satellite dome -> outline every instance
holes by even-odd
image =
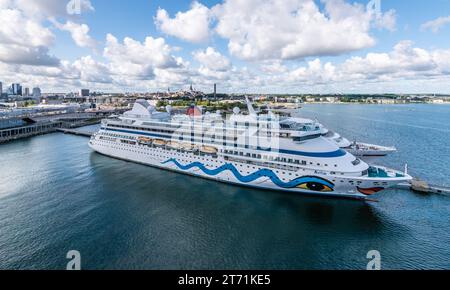
[[[233,113],[237,115],[240,113],[240,109],[237,107],[236,106],[233,110]]]

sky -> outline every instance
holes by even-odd
[[[128,92],[150,92],[186,89],[192,84],[195,89],[211,92],[215,82],[220,93],[288,93],[292,94],[319,93],[433,93],[450,94],[450,0],[423,1],[419,0],[214,0],[183,1],[175,0],[136,0],[130,1],[108,0],[0,0],[0,80],[4,88],[13,83],[20,83],[25,87],[40,87],[45,92],[68,92],[86,88],[96,91],[121,93]]]

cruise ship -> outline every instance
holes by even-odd
[[[203,113],[200,108],[193,106],[184,114],[174,114],[169,105],[166,112],[158,112],[155,107],[145,100],[138,100],[131,111],[126,112],[122,115],[103,120],[101,127],[91,138],[88,145],[96,152],[108,156],[190,175],[242,186],[295,193],[365,199],[369,196],[412,179],[407,173],[377,166],[370,166],[358,158],[347,152],[323,136],[320,124],[314,121],[300,122],[294,118],[280,117],[272,113],[258,115],[249,102],[247,115],[242,113],[236,107],[231,116],[224,118],[220,112],[210,113]]]

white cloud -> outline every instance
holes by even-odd
[[[43,65],[57,65],[59,61],[56,57],[49,55],[49,47],[54,43],[54,35],[49,29],[43,26],[37,21],[32,19],[26,18],[24,14],[19,10],[10,8],[11,3],[4,2],[0,8],[0,19],[7,19],[7,21],[2,21],[2,25],[0,25],[0,61],[7,63],[18,64]]]
[[[417,81],[422,83],[422,89],[428,88],[431,92],[436,80],[446,81],[450,80],[450,50],[440,50],[430,51],[420,48],[414,47],[411,41],[402,41],[396,45],[392,51],[387,53],[369,53],[364,57],[351,57],[343,62],[335,64],[328,62],[324,64],[319,58],[308,62],[306,66],[300,66],[284,73],[268,77],[267,83],[276,83],[286,88],[297,88],[307,85],[306,91],[310,92],[317,88],[328,90],[327,92],[351,92],[355,87],[364,92],[387,92],[387,88],[394,91],[407,90],[400,84],[408,83],[409,92],[412,87],[410,81]]]
[[[113,69],[116,73],[145,79],[154,77],[154,68],[165,69],[174,68],[179,66],[179,61],[171,53],[172,50],[170,46],[166,44],[164,38],[157,38],[147,37],[143,43],[140,42],[128,37],[125,38],[122,43],[117,40],[118,39],[109,33],[107,36],[106,46],[104,50],[104,56],[110,63]]]
[[[82,81],[96,83],[105,83],[109,84],[113,82],[113,78],[111,76],[110,68],[106,65],[102,63],[95,61],[91,56],[87,56],[73,62],[73,66],[76,71],[80,72],[80,78]]]
[[[273,60],[269,61],[265,61],[260,64],[260,69],[264,72],[269,74],[282,73],[283,73],[289,70],[288,69],[283,63],[281,60]]]
[[[90,29],[88,25],[75,23],[71,21],[68,21],[64,24],[58,23],[57,21],[53,21],[54,24],[58,29],[70,32],[73,39],[77,46],[84,48],[89,48],[95,50],[96,50],[97,46],[97,42],[89,35],[89,31]]]
[[[349,74],[356,74],[365,76],[384,75],[421,75],[430,73],[434,71],[438,68],[437,63],[441,63],[441,59],[433,56],[433,53],[423,49],[413,47],[413,43],[409,41],[402,41],[395,46],[393,51],[389,53],[368,53],[365,58],[357,57],[353,57],[347,60],[342,66],[344,71]]]
[[[31,47],[27,47],[14,44],[6,44],[4,45],[0,45],[0,62],[12,64],[22,64],[40,66],[57,66],[59,63],[59,59],[53,56],[49,55],[48,48],[43,46]]]
[[[20,8],[24,12],[27,17],[32,18],[41,18],[64,17],[72,17],[67,12],[67,6],[70,0],[32,0],[34,1],[26,0],[12,0],[9,2],[14,2],[16,7]],[[80,0],[81,13],[91,12],[95,10],[90,0]]]
[[[201,65],[198,71],[205,79],[224,80],[230,77],[230,74],[232,69],[232,65],[228,58],[227,58],[213,48],[209,46],[206,50],[202,51],[197,51],[193,53],[193,58],[201,64]]]
[[[209,47],[204,51],[198,51],[193,54],[195,60],[196,60],[203,66],[213,70],[221,71],[225,71],[230,69],[231,68],[231,64],[229,60],[224,56],[211,47]]]
[[[51,20],[57,17],[68,17],[66,6],[68,2],[59,0],[0,0],[0,19],[3,20],[0,27],[0,61],[11,64],[18,64],[42,66],[58,66],[60,61],[49,53],[50,49],[54,42],[55,37],[51,30],[44,24],[47,19]],[[84,47],[94,47],[94,42],[88,35],[89,28],[85,25],[77,25],[70,21],[61,28],[71,32],[77,44]],[[81,11],[83,12],[95,10],[89,0],[81,0]]]
[[[97,59],[98,55],[81,57],[74,61],[59,60],[50,53],[55,37],[46,19],[64,21],[55,26],[70,32],[76,44],[81,47],[95,48],[96,41],[90,37],[88,25],[76,23],[81,19],[58,16],[65,13],[65,6],[53,0],[32,2],[28,7],[22,6],[27,0],[0,0],[0,19],[9,19],[0,25],[0,80],[4,82],[20,82],[27,86],[38,85],[53,90],[65,91],[85,86],[95,90],[118,91],[137,91],[184,87],[192,82],[196,88],[211,91],[212,83],[218,83],[222,92],[307,92],[398,91],[447,89],[450,82],[450,49],[426,49],[415,47],[411,41],[401,41],[390,51],[350,57],[343,61],[325,61],[320,56],[346,53],[373,45],[376,40],[369,34],[373,27],[391,30],[395,29],[395,11],[377,15],[367,12],[363,6],[338,0],[323,0],[323,7],[310,0],[228,0],[210,9],[194,1],[189,11],[177,14],[172,18],[161,8],[155,20],[165,33],[193,42],[206,41],[210,35],[209,29],[214,23],[216,32],[228,42],[229,53],[239,58],[258,62],[232,64],[229,58],[212,46],[192,52],[193,64],[175,55],[181,50],[171,46],[162,38],[147,37],[143,42],[127,37],[119,40],[111,34],[107,35],[102,59]],[[33,10],[40,11],[40,15],[30,16]],[[164,29],[162,23],[168,24]]]
[[[435,33],[439,32],[440,29],[444,26],[450,23],[450,16],[446,16],[448,17],[440,17],[436,19],[429,21],[423,24],[421,27],[422,30],[430,30]]]
[[[50,30],[42,26],[39,22],[26,18],[20,10],[10,9],[0,9],[0,19],[5,19],[0,26],[0,43],[5,44],[30,45],[35,47],[40,46],[47,46],[53,44],[54,36]]]
[[[193,2],[189,11],[185,12],[178,12],[175,16],[175,18],[171,18],[166,10],[159,8],[157,12],[157,16],[155,18],[155,23],[161,31],[169,35],[191,42],[197,43],[206,41],[209,37],[209,25],[211,20],[210,11],[207,7],[197,2]]]
[[[350,4],[342,0],[324,0],[324,11],[312,0],[268,0],[263,2],[256,0],[228,0],[212,8],[218,23],[215,29],[218,34],[229,41],[228,47],[231,54],[245,60],[284,59],[298,59],[310,56],[337,55],[369,47],[375,44],[374,38],[369,34],[372,25],[392,28],[395,23],[395,12],[393,11],[376,16],[372,12],[366,11],[365,6],[358,4]]]
[[[169,67],[147,56],[149,47],[160,49],[166,45],[162,39],[157,46],[154,38],[142,43],[131,39],[120,42],[110,34],[104,62],[100,62],[89,56],[83,57],[73,62],[61,61],[58,66],[51,67],[0,63],[0,78],[4,81],[29,83],[56,88],[64,88],[68,90],[82,86],[100,90],[117,91],[127,90],[134,91],[164,89],[170,87],[174,89],[183,87],[192,82],[196,88],[210,91],[213,83],[219,83],[221,91],[234,92],[290,92],[294,93],[305,92],[399,92],[434,91],[445,89],[445,84],[450,81],[450,50],[427,50],[416,47],[409,41],[400,42],[390,52],[380,53],[369,53],[362,57],[351,57],[339,63],[323,62],[319,57],[300,66],[286,65],[282,61],[265,62],[251,68],[243,67],[233,67],[228,59],[212,48],[194,52],[194,57],[200,64],[199,69],[180,58],[170,55],[170,46],[165,53],[176,65]]]
[[[316,59],[309,62],[307,67],[301,67],[288,73],[286,80],[293,82],[306,82],[312,84],[319,84],[331,82],[337,80],[336,67],[330,63],[323,65],[320,59]]]

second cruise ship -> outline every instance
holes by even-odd
[[[412,179],[407,173],[376,166],[371,166],[342,149],[323,136],[320,124],[314,121],[298,123],[294,118],[282,118],[274,114],[258,115],[249,103],[249,114],[244,114],[236,107],[229,118],[223,118],[221,112],[203,114],[199,108],[192,106],[186,114],[174,114],[169,106],[166,112],[159,112],[146,100],[139,100],[134,105],[133,109],[118,117],[103,120],[100,130],[92,136],[89,144],[92,149],[101,154],[177,172],[233,184],[263,189],[309,194],[345,197],[362,199],[381,191]]]

